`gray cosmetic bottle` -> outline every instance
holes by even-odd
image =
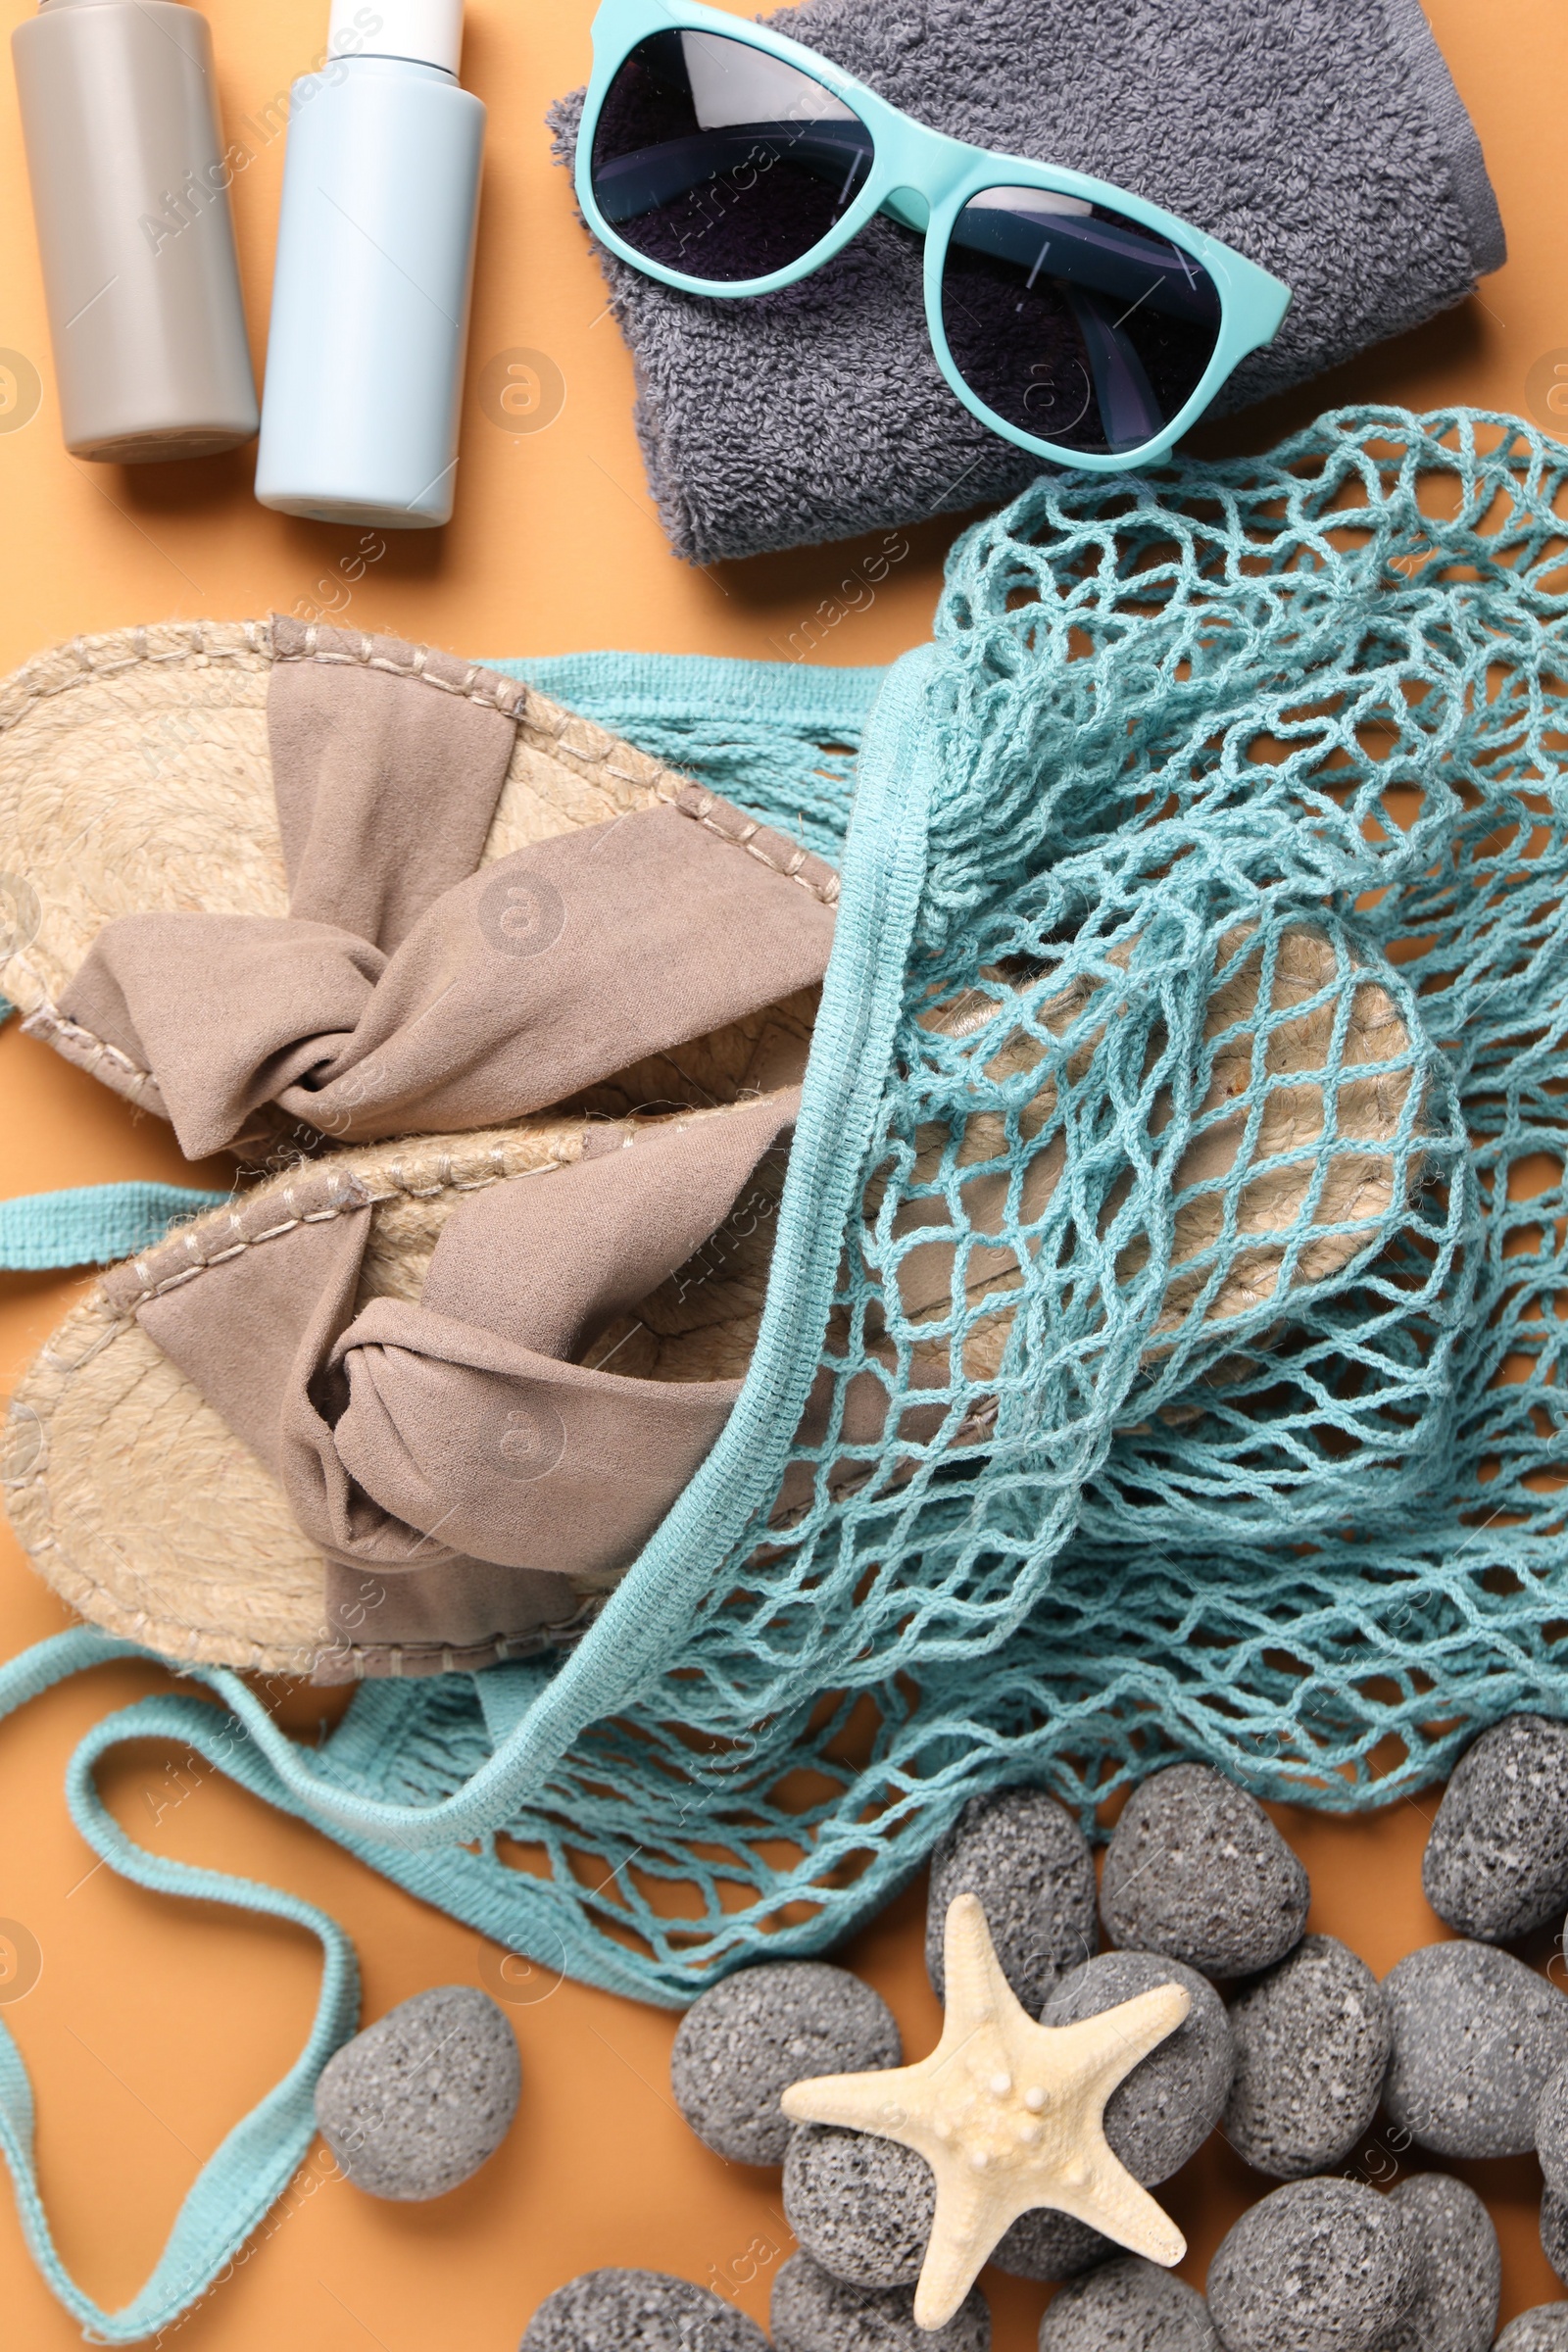
[[[191,458],[233,448],[258,430],[258,407],[246,336],[227,190],[229,179],[216,103],[211,33],[204,16],[177,0],[41,0],[38,15],[15,28],[12,43],[66,445],[78,458],[132,463]]]

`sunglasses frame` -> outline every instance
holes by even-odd
[[[761,24],[681,0],[603,0],[592,25],[593,67],[576,146],[575,190],[591,233],[638,271],[680,291],[710,298],[744,299],[776,291],[811,274],[845,247],[879,210],[924,236],[924,299],[929,339],[942,373],[956,397],[986,427],[1017,446],[1074,469],[1114,472],[1163,457],[1200,416],[1243,358],[1274,338],[1292,299],[1290,287],[1220,241],[1126,190],[1075,172],[971,145],[921,124],[812,50]],[[1027,432],[988,406],[960,375],[943,325],[941,291],[952,229],[963,206],[983,188],[1028,186],[1106,206],[1166,237],[1206,270],[1220,298],[1220,325],[1213,352],[1195,392],[1156,435],[1128,452],[1081,452]],[[607,91],[633,49],[645,38],[667,30],[711,32],[756,48],[808,75],[856,114],[872,139],[872,162],[865,185],[834,227],[794,264],[751,280],[711,281],[682,273],[638,253],[604,217],[593,194],[593,142]]]

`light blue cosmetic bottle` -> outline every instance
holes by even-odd
[[[452,514],[485,115],[483,103],[458,84],[464,0],[332,0],[326,64],[292,87],[256,487],[262,505],[316,519],[410,528],[443,525]]]

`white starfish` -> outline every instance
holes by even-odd
[[[1176,1984],[1151,1990],[1088,2020],[1055,2029],[1035,2024],[1019,2004],[998,1962],[982,1906],[973,1894],[959,1894],[950,1906],[945,1925],[946,2012],[942,2038],[928,2058],[905,2068],[802,2080],[782,2093],[783,2110],[792,2120],[846,2127],[901,2142],[925,2157],[937,2179],[935,2217],[913,2306],[918,2327],[937,2329],[955,2315],[999,2239],[1021,2214],[1045,2206],[1073,2216],[1132,2251],[1168,2268],[1186,2253],[1185,2240],[1165,2213],[1115,2157],[1104,2137],[1102,2115],[1110,2093],[1189,2015],[1190,1995]]]

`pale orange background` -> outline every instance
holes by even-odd
[[[456,520],[446,533],[398,536],[353,590],[345,617],[475,656],[614,647],[777,656],[848,573],[855,549],[821,549],[695,573],[668,555],[647,495],[630,421],[632,372],[540,122],[547,101],[584,76],[591,0],[520,8],[471,0],[465,76],[492,110],[469,375],[513,346],[547,352],[565,379],[565,406],[547,431],[514,436],[467,403]],[[668,2014],[567,1984],[514,2012],[525,2080],[518,2122],[501,2153],[471,2183],[429,2208],[381,2206],[314,2168],[275,2233],[172,2337],[191,2352],[506,2351],[544,2292],[587,2266],[644,2264],[722,2283],[758,2318],[787,2245],[774,2177],[721,2164],[686,2132],[667,2095]],[[40,1982],[4,2012],[34,2074],[42,2184],[65,2259],[100,2301],[123,2302],[146,2275],[200,2161],[292,2060],[308,2029],[318,1977],[315,1947],[301,1932],[143,1893],[94,1864],[64,1811],[61,1777],[72,1744],[108,1705],[168,1684],[156,1670],[124,1666],[70,1686],[0,1728],[0,1915],[25,1922],[44,1951]],[[28,354],[45,377],[43,409],[26,429],[0,436],[0,673],[54,639],[170,615],[231,617],[340,600],[334,568],[358,536],[264,514],[249,498],[252,454],[138,473],[73,464],[61,446],[11,79],[0,71],[0,346]],[[1562,122],[1568,119],[1568,62],[1559,0],[1430,0],[1429,14],[1485,142],[1513,259],[1463,308],[1301,393],[1202,437],[1208,450],[1263,446],[1324,406],[1351,399],[1521,408],[1540,394],[1538,363],[1568,347],[1562,246]],[[170,1757],[149,1748],[116,1762],[106,1791],[123,1822],[155,1849],[286,1885],[337,1916],[362,1953],[368,2020],[431,1984],[479,1981],[480,1940],[401,1894],[324,1840],[209,1777],[176,1804]],[[0,1196],[144,1175],[189,1179],[167,1136],[15,1031],[0,1032]],[[1441,1932],[1418,1892],[1428,1797],[1358,1825],[1294,1815],[1286,1822],[1315,1877],[1313,1925],[1344,1936],[1379,1970]],[[316,58],[324,36],[325,0],[210,0],[226,121],[255,115]],[[926,636],[952,521],[911,531],[909,556],[816,649],[832,662],[879,662]],[[911,1889],[851,1951],[895,2005],[912,2054],[930,2045],[938,2018],[919,1961],[920,1889]],[[1505,2237],[1505,2315],[1559,2292],[1535,2240],[1536,2168],[1523,2161],[1463,2168],[1488,2196]],[[1186,2273],[1200,2283],[1214,2244],[1259,2184],[1215,2141],[1164,2194],[1193,2246]],[[32,2270],[9,2200],[0,2196],[0,2303],[7,2343],[52,2352],[80,2340]],[[274,140],[237,181],[234,197],[246,291],[260,363],[283,144]],[[0,1276],[0,1385],[8,1385],[76,1292],[75,1278]],[[0,1639],[9,1654],[66,1621],[0,1531]],[[1026,2352],[1047,2290],[991,2278],[998,2352]],[[323,1711],[307,1690],[292,1713],[303,1729]],[[29,10],[3,0],[6,29]]]

